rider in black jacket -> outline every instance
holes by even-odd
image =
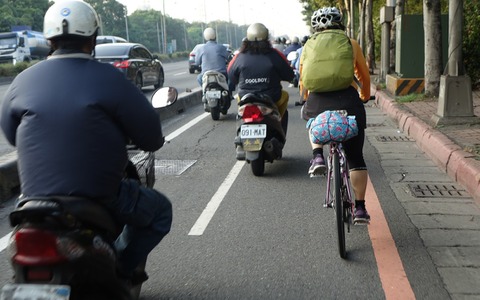
[[[14,80],[6,93],[0,115],[0,125],[8,141],[17,148],[19,173],[22,196],[50,196],[55,195],[88,197],[101,202],[126,225],[116,244],[121,265],[120,273],[128,278],[134,269],[162,239],[169,232],[172,219],[172,207],[168,199],[158,191],[141,186],[134,180],[122,180],[128,160],[126,142],[130,140],[144,151],[155,151],[162,147],[164,140],[158,115],[141,91],[112,66],[95,61],[92,56],[99,26],[97,14],[90,5],[82,1],[69,0],[56,2],[46,13],[44,21],[44,35],[51,42],[53,53],[47,60],[40,62],[21,73]]]

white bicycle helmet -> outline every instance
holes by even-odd
[[[311,25],[314,30],[325,29],[336,25],[340,25],[342,22],[342,15],[339,10],[335,7],[324,7],[314,12],[311,18]]]
[[[250,41],[265,41],[268,39],[269,33],[268,29],[261,23],[254,23],[249,26],[247,30],[247,40]]]
[[[44,35],[46,39],[50,39],[62,36],[72,35],[84,37],[88,37],[94,35],[97,31],[99,27],[99,19],[97,14],[93,8],[86,2],[75,0],[68,0],[64,1],[58,1],[49,8],[46,13],[44,19]]]
[[[212,41],[216,40],[216,33],[214,29],[210,27],[209,27],[205,29],[203,35],[204,35],[204,39],[208,41]]]

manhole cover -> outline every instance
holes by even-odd
[[[447,198],[470,197],[466,190],[462,188],[455,185],[449,184],[445,184],[439,183],[441,184],[407,184],[415,197],[423,198],[430,197],[443,197]]]
[[[383,123],[367,123],[367,128],[372,127],[383,127],[386,125]]]
[[[382,136],[376,136],[376,139],[381,142],[398,142],[415,141],[406,136],[386,136],[380,135]]]
[[[197,160],[155,160],[155,174],[158,175],[180,175],[186,170],[193,165],[196,161]]]

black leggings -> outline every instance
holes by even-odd
[[[344,90],[332,92],[317,93],[311,92],[302,110],[302,117],[306,120],[308,120],[315,117],[322,112],[328,110],[347,110],[348,115],[355,115],[358,127],[358,135],[350,139],[343,143],[350,170],[365,170],[367,169],[363,154],[363,148],[365,136],[366,120],[366,113],[363,103],[360,99],[358,93],[355,88],[351,87]]]

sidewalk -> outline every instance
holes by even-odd
[[[480,125],[452,125],[435,127],[432,125],[431,118],[437,111],[438,101],[418,101],[407,103],[399,103],[395,101],[395,97],[390,94],[385,90],[378,90],[375,102],[380,109],[396,122],[400,130],[411,138],[415,140],[418,147],[428,155],[436,165],[437,165],[453,179],[467,190],[475,200],[476,204],[480,206]],[[475,116],[480,117],[480,91],[477,90],[473,92],[473,104]],[[375,92],[375,86],[371,87]]]

